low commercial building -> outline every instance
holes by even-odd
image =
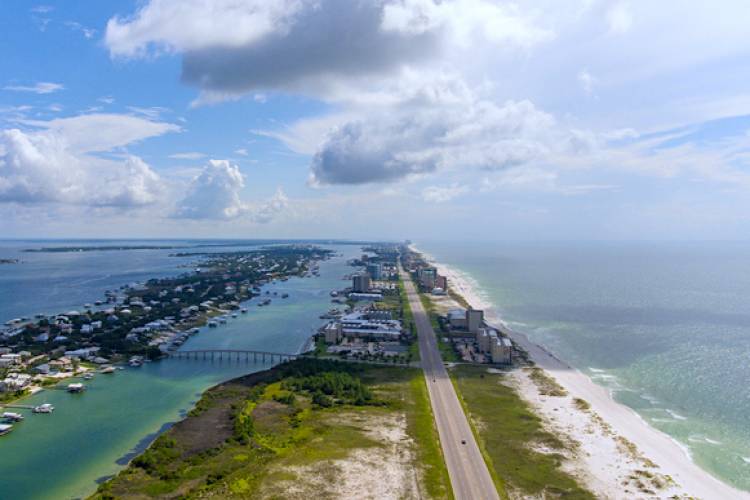
[[[349,294],[349,298],[356,301],[368,300],[371,301],[380,301],[383,299],[383,295],[380,293],[353,293],[355,292]]]
[[[344,338],[355,339],[380,340],[388,340],[395,341],[399,339],[403,332],[401,322],[392,319],[387,311],[361,310],[343,316],[338,320],[325,326],[323,332],[327,343],[336,343]]]

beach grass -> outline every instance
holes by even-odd
[[[151,446],[113,479],[101,485],[92,498],[99,499],[126,498],[187,498],[204,497],[227,498],[288,497],[286,489],[304,481],[297,477],[299,471],[315,470],[315,477],[336,474],[335,461],[385,446],[370,433],[384,422],[402,420],[408,440],[402,443],[409,451],[409,470],[413,470],[420,494],[429,498],[452,499],[450,482],[441,452],[422,371],[415,369],[367,366],[312,359],[290,362],[305,366],[311,382],[297,375],[279,377],[279,370],[274,369],[222,384],[206,391],[189,416],[154,441]],[[299,388],[314,382],[333,387],[333,394],[327,398]],[[361,383],[366,399],[358,405],[346,387],[357,388]],[[320,366],[320,374],[314,371]]]
[[[451,377],[497,487],[502,498],[530,497],[543,498],[558,498],[587,500],[595,498],[591,493],[581,486],[577,480],[561,469],[567,445],[555,435],[545,430],[540,419],[511,387],[501,384],[503,373],[490,373],[485,367],[462,365],[451,368]]]

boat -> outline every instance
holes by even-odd
[[[284,293],[281,295],[281,299],[282,298],[284,299],[289,297],[289,294],[288,293]]]
[[[246,314],[248,311],[248,309],[243,307],[241,310],[242,315],[243,314]]]
[[[43,403],[45,404],[39,405],[34,407],[32,411],[37,414],[51,414],[54,410],[55,409],[53,405],[48,403]]]
[[[0,436],[7,434],[12,431],[13,427],[12,425],[8,424],[0,424]]]
[[[232,318],[237,318],[238,316],[238,314],[236,313],[232,313]]]
[[[81,383],[72,383],[67,386],[67,391],[71,393],[79,393],[83,392],[86,388],[86,386]]]
[[[215,328],[219,325],[218,324],[217,322],[212,320],[208,322],[208,326],[211,328]]]
[[[218,318],[219,323],[224,324],[227,322],[227,318],[223,316],[222,316]]]
[[[111,374],[115,372],[115,368],[112,366],[105,366],[104,368],[103,366],[100,372],[103,374]]]
[[[331,291],[330,294],[331,297],[336,297],[338,296],[338,292],[336,291]]]
[[[13,422],[19,422],[25,419],[23,415],[19,413],[9,412],[5,412],[2,414],[2,418],[8,423]]]
[[[128,364],[132,367],[140,367],[143,363],[143,358],[139,356],[135,356],[131,357]]]
[[[83,375],[83,378],[86,380],[90,380],[94,378],[94,374],[92,373],[87,373]]]

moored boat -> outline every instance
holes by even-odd
[[[18,422],[23,421],[24,417],[23,415],[19,413],[9,412],[3,412],[2,417],[5,421],[9,423],[12,422]]]
[[[45,403],[34,407],[32,411],[37,414],[51,414],[54,410],[55,409],[53,405],[48,403]]]

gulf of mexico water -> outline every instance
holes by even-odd
[[[750,490],[750,242],[653,243],[464,243],[427,241],[418,243],[419,248],[465,275],[475,283],[480,294],[513,329],[521,331],[591,377],[595,381],[611,389],[615,399],[637,411],[647,422],[678,440],[700,466],[739,489]]]
[[[99,375],[86,383],[88,390],[82,394],[70,394],[62,390],[47,390],[23,400],[24,404],[52,403],[56,408],[52,415],[33,415],[24,409],[26,419],[9,434],[0,438],[0,499],[65,499],[86,496],[94,491],[98,482],[115,473],[169,425],[182,418],[207,388],[225,380],[270,367],[270,363],[248,363],[241,361],[164,360],[137,368],[128,368],[111,375]],[[105,290],[153,277],[179,274],[195,263],[196,258],[169,257],[175,250],[98,251],[74,253],[23,253],[22,249],[50,245],[44,242],[0,242],[0,258],[20,258],[23,263],[0,266],[0,317],[2,321],[39,312],[58,313],[101,299]],[[294,278],[262,287],[271,292],[272,305],[256,308],[257,299],[247,302],[248,312],[215,329],[204,328],[184,344],[183,349],[249,349],[278,352],[297,352],[322,321],[317,317],[330,308],[330,290],[343,288],[341,277],[351,271],[345,260],[360,253],[357,246],[328,246],[344,255],[320,263],[320,278]],[[57,246],[109,245],[113,242],[55,242]],[[142,242],[126,241],[121,244],[169,245],[187,242]],[[247,247],[212,247],[212,251],[229,251]],[[289,293],[288,299],[279,298],[282,293]]]

